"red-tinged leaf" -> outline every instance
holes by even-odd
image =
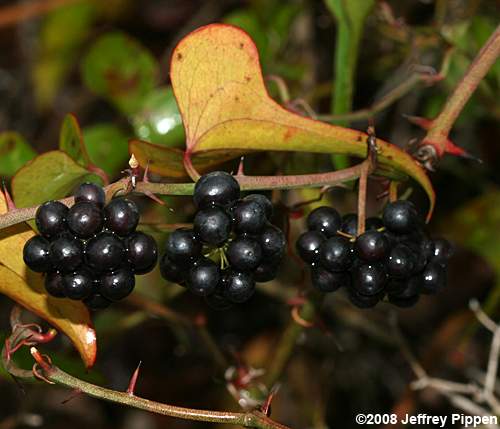
[[[250,37],[239,28],[222,24],[213,24],[201,28],[189,34],[177,46],[172,55],[170,72],[171,82],[185,128],[187,153],[196,162],[196,156],[215,150],[249,151],[254,150],[291,151],[344,154],[359,157],[365,157],[367,135],[359,131],[331,125],[300,116],[285,109],[270,98],[265,87],[256,46]],[[407,174],[423,186],[430,200],[429,215],[433,209],[435,197],[431,183],[426,173],[412,157],[397,147],[378,138],[379,161],[385,167]]]
[[[86,367],[91,367],[95,361],[97,348],[96,335],[87,309],[83,303],[66,299],[58,299],[49,296],[45,293],[42,275],[31,271],[26,267],[23,261],[23,249],[25,242],[36,234],[24,223],[0,230],[0,292],[44,319],[63,333],[68,336],[80,354]],[[0,214],[6,213],[7,208],[4,196],[0,193]]]
[[[85,167],[90,164],[90,160],[83,139],[82,133],[78,121],[75,116],[71,114],[67,114],[64,119],[61,128],[59,138],[59,149],[65,152],[75,161],[79,164]]]

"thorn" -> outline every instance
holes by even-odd
[[[236,176],[243,176],[244,174],[244,156],[241,156]]]
[[[272,401],[278,392],[281,386],[279,383],[273,386],[270,391],[265,401],[261,407],[261,411],[267,416],[269,417],[271,413],[271,405]]]
[[[131,378],[127,389],[126,392],[129,396],[134,396],[134,393],[140,369],[142,362],[143,361],[140,361]]]
[[[60,403],[63,405],[67,404],[69,402],[79,396],[82,392],[80,389],[74,389],[70,395],[64,400]]]
[[[163,201],[158,197],[150,191],[145,191],[144,194],[145,195],[157,203],[163,206],[165,205],[165,202]]]
[[[149,171],[150,160],[148,160],[145,168],[142,181],[146,183],[150,183],[148,175]]]
[[[133,153],[132,153],[128,163],[131,169],[135,170],[136,169],[139,167],[139,163],[137,159]]]
[[[465,150],[460,147],[456,145],[449,139],[447,139],[445,145],[445,150],[444,148],[445,153],[446,153],[457,156],[467,159],[474,160],[480,163],[482,163],[481,159],[472,155]]]
[[[17,208],[7,189],[5,182],[3,182],[3,194],[5,198],[7,207],[7,211],[9,211],[16,210]]]
[[[403,114],[403,117],[407,119],[410,122],[420,127],[425,130],[428,130],[432,125],[433,121],[423,117],[414,116],[405,114]]]

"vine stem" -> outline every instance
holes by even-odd
[[[500,24],[481,49],[461,80],[457,85],[447,100],[443,108],[437,117],[431,122],[426,135],[421,145],[432,144],[440,154],[444,153],[448,142],[448,135],[453,125],[467,102],[481,81],[495,62],[500,54]]]
[[[243,191],[258,190],[289,189],[330,186],[359,178],[363,169],[364,161],[352,167],[333,172],[302,175],[274,176],[253,176],[239,175],[235,176]],[[108,199],[117,194],[125,194],[133,191],[144,194],[149,193],[161,195],[192,195],[194,188],[194,183],[153,183],[144,181],[138,182],[135,188],[130,188],[130,178],[123,178],[103,188]],[[0,229],[34,219],[38,206],[11,210],[0,216]],[[73,197],[58,200],[68,206],[73,205],[74,201]]]

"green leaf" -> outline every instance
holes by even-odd
[[[145,97],[140,111],[133,115],[131,119],[134,128],[135,134],[139,139],[148,141],[152,143],[173,147],[183,146],[185,135],[181,117],[171,87],[161,87],[154,90]]]
[[[2,132],[0,135],[0,176],[9,177],[15,174],[15,172],[27,162],[35,157],[36,153],[28,143],[27,143],[22,136],[15,132]]]
[[[128,147],[128,140],[127,136],[121,129],[114,125],[106,123],[86,127],[83,131],[84,140],[86,148],[92,163],[105,171],[111,177],[116,175],[126,164],[129,158]]]
[[[89,180],[98,183],[102,182],[99,177],[90,173],[85,169],[79,165],[65,153],[61,151],[51,151],[38,156],[18,171],[12,181],[12,190],[14,201],[17,207],[28,207],[39,204],[52,199],[59,199],[69,195],[79,183]]]
[[[144,96],[151,92],[155,85],[158,72],[158,65],[151,53],[135,40],[122,33],[117,32],[107,34],[98,39],[84,58],[82,65],[82,75],[85,83],[92,91],[114,103],[121,111],[127,114],[132,114],[140,110]]]
[[[67,114],[64,119],[61,127],[59,139],[59,149],[65,152],[74,160],[82,166],[87,166],[90,160],[84,144],[81,129],[75,116],[71,114]]]

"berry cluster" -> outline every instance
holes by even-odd
[[[443,288],[446,282],[446,267],[448,259],[451,255],[451,246],[445,239],[430,240],[424,231],[423,224],[412,202],[400,200],[387,205],[383,212],[382,219],[374,217],[366,219],[366,232],[357,236],[357,215],[349,214],[342,217],[334,208],[325,206],[316,209],[310,213],[307,219],[308,231],[299,236],[296,247],[300,257],[311,266],[311,274],[312,284],[322,292],[331,292],[343,287],[347,288],[349,297],[352,303],[361,308],[373,307],[387,295],[389,302],[402,307],[412,306],[418,301],[420,294],[433,294]]]
[[[105,308],[115,301],[121,300],[131,293],[135,285],[135,274],[145,274],[153,269],[157,260],[157,244],[151,236],[135,230],[139,220],[139,210],[134,202],[124,198],[115,198],[105,207],[105,195],[102,188],[90,183],[83,183],[75,192],[75,204],[70,208],[57,201],[49,201],[40,206],[36,213],[35,221],[40,235],[36,235],[25,243],[23,255],[26,265],[34,271],[46,273],[45,280],[45,288],[50,295],[61,298],[65,297],[75,300],[82,300],[91,309]]]
[[[207,297],[208,302],[217,307],[224,307],[233,303],[244,303],[254,294],[255,282],[266,282],[275,278],[279,264],[285,252],[285,238],[281,230],[269,222],[273,211],[272,203],[264,195],[252,194],[240,199],[240,188],[238,182],[228,173],[217,171],[202,176],[196,183],[193,198],[197,211],[194,218],[193,229],[177,229],[168,236],[165,253],[160,262],[161,273],[165,279],[185,286],[196,295]]]

